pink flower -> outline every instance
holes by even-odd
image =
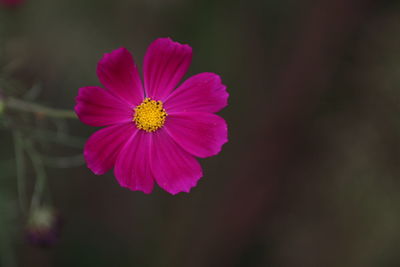
[[[114,167],[114,173],[121,186],[147,193],[151,193],[155,180],[158,185],[171,194],[190,191],[202,176],[202,169],[195,157],[205,158],[219,153],[223,144],[227,142],[227,124],[222,118],[214,114],[227,105],[228,93],[219,76],[213,73],[201,73],[191,77],[178,86],[191,63],[192,51],[190,46],[174,42],[168,38],[156,39],[149,47],[144,58],[144,87],[130,52],[123,47],[105,55],[98,64],[97,74],[105,89],[98,87],[86,87],[80,88],[76,101],[75,111],[82,122],[92,126],[108,126],[93,134],[85,145],[84,154],[88,167],[97,175],[103,174]]]

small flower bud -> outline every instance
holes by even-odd
[[[59,217],[56,212],[52,208],[48,207],[40,207],[33,210],[30,215],[26,229],[26,236],[29,243],[42,247],[48,247],[54,245],[58,241],[61,228],[61,221]]]

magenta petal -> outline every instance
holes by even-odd
[[[79,92],[76,101],[75,111],[81,121],[92,126],[103,126],[132,121],[133,115],[133,109],[125,102],[124,102],[106,90],[98,87],[84,87],[79,89]]]
[[[153,140],[151,150],[151,167],[158,185],[171,194],[176,194],[180,192],[189,192],[191,188],[195,186],[197,182],[202,176],[202,170],[197,160],[191,155],[180,147],[168,134],[163,128],[153,133],[152,138]]]
[[[132,190],[137,191],[137,190],[142,191],[147,194],[152,192],[154,184],[154,179],[150,167],[149,161],[151,160],[150,156],[151,142],[151,133],[140,130],[138,130],[135,136],[130,138],[130,139],[121,151],[116,162],[114,171],[117,179],[121,186],[126,187]]]
[[[147,50],[144,61],[144,80],[147,96],[155,100],[164,100],[168,95],[177,85],[179,83],[186,72],[191,62],[192,56],[192,50],[190,46],[181,44],[177,42],[173,42],[170,38],[159,38],[152,43]]]
[[[119,48],[110,53],[105,54],[98,64],[97,69],[97,74],[102,84],[114,94],[118,96],[123,100],[132,105],[136,105],[140,104],[144,97],[144,92],[138,71],[131,54],[126,48]]]
[[[201,73],[191,77],[187,80],[168,96],[167,100],[165,102],[166,109],[170,112],[190,111],[197,112],[208,112],[213,113],[219,111],[227,105],[227,100],[229,95],[226,90],[226,86],[222,84],[219,75],[212,73]]]
[[[114,166],[116,159],[127,140],[128,140],[138,131],[136,127],[133,123],[128,123],[124,124],[119,124],[107,127],[96,132],[89,138],[85,145],[84,152],[84,156],[88,166],[94,173],[98,175],[103,174],[109,170]]]
[[[186,113],[177,113],[169,114],[166,121],[165,128],[170,136],[184,149],[191,154],[197,157],[203,157],[201,158],[212,156],[217,154],[221,151],[222,145],[227,142],[227,125],[224,119],[214,114],[199,112],[190,112]]]

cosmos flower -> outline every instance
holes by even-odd
[[[222,118],[214,114],[227,105],[228,93],[219,76],[213,73],[201,73],[191,77],[178,86],[191,63],[192,51],[190,46],[174,42],[168,38],[159,38],[152,43],[147,50],[144,60],[144,81],[143,85],[131,54],[124,48],[120,48],[110,53],[105,54],[98,64],[97,75],[104,88],[98,87],[80,87],[76,102],[75,111],[82,122],[92,126],[108,126],[92,134],[84,148],[84,156],[89,168],[97,175],[103,174],[114,167],[114,174],[121,186],[147,193],[151,192],[155,182],[162,188],[172,194],[190,191],[202,176],[202,168],[195,157],[205,158],[219,153],[223,144],[227,142],[227,125]]]

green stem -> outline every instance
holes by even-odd
[[[26,180],[25,182],[26,174],[26,168],[24,154],[24,148],[22,136],[20,132],[17,131],[13,133],[14,141],[15,153],[17,180],[18,197],[19,201],[19,205],[22,212],[23,213],[27,212],[26,211]]]
[[[47,166],[55,168],[70,168],[80,166],[84,164],[85,162],[84,158],[82,154],[78,154],[80,155],[68,156],[59,157],[49,156],[42,156],[43,158],[43,163]]]
[[[9,97],[5,99],[5,108],[12,109],[20,111],[31,112],[40,115],[44,115],[49,117],[62,118],[66,118],[75,119],[77,118],[76,113],[70,110],[64,110],[51,108],[47,107],[34,103],[26,101],[11,97]]]
[[[57,143],[66,146],[80,149],[84,146],[86,139],[80,137],[68,135],[62,135],[58,134],[55,132],[47,130],[39,129],[32,129],[28,127],[20,126],[14,126],[14,129],[21,132],[25,132],[29,133],[30,137],[33,139],[40,141]],[[3,123],[7,125],[1,125],[0,123],[0,129],[4,128],[5,129],[11,128],[10,125],[9,127],[10,123],[8,120]]]
[[[32,195],[31,206],[31,210],[40,206],[40,202],[44,192],[46,184],[47,177],[43,162],[40,155],[39,154],[34,147],[32,142],[29,140],[25,142],[25,146],[26,150],[32,161],[33,166],[36,174],[36,180],[33,193]]]
[[[62,136],[58,136],[57,133],[45,130],[36,129],[31,132],[31,137],[36,140],[47,142],[51,142],[59,144],[70,147],[81,149],[84,145],[86,140],[80,137],[72,136],[68,135]]]

